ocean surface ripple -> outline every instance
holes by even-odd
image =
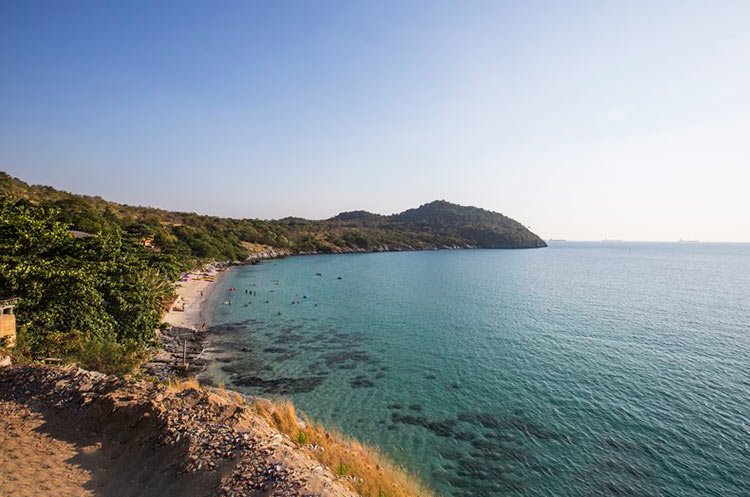
[[[209,378],[248,393],[287,396],[313,417],[354,436],[377,445],[446,496],[750,496],[750,244],[571,243],[567,242],[536,250],[474,250],[294,257],[231,270],[210,299],[212,347],[225,353],[208,369]]]

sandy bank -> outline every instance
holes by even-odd
[[[122,497],[136,495],[145,497],[202,496],[308,496],[355,497],[329,470],[312,459],[296,444],[271,427],[250,408],[242,397],[188,388],[181,391],[146,382],[135,382],[73,368],[36,367],[0,368],[0,440],[3,444],[0,454],[0,495],[24,496],[41,495]]]
[[[175,376],[196,375],[202,371],[208,361],[203,356],[208,327],[209,313],[206,305],[212,293],[220,288],[222,276],[230,265],[218,263],[208,265],[185,274],[175,286],[177,297],[164,317],[163,321],[171,326],[156,333],[161,346],[151,358],[141,366],[142,370],[149,375],[165,381]]]
[[[181,280],[175,286],[177,297],[164,318],[165,322],[176,327],[193,329],[200,331],[204,329],[208,318],[205,308],[205,303],[211,293],[217,286],[226,267],[221,265],[208,265],[203,268],[186,273]]]

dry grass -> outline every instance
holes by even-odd
[[[167,387],[170,391],[179,392],[191,389],[196,390],[200,390],[201,388],[200,384],[197,379],[193,378],[173,378],[168,381]]]
[[[341,483],[363,497],[436,497],[434,493],[423,484],[376,449],[337,432],[327,430],[320,424],[312,421],[303,414],[299,417],[296,409],[291,401],[283,399],[277,400],[260,399],[251,404],[249,408],[275,428],[302,447],[306,453],[340,477]],[[201,389],[199,382],[193,378],[171,380],[168,385],[169,390],[177,392],[189,389]],[[241,406],[245,404],[243,397],[237,392],[227,390],[221,383],[215,391],[218,396]]]
[[[241,394],[235,391],[230,391],[229,393],[229,397],[235,404],[239,406],[243,406],[244,404],[244,399]]]
[[[238,406],[243,406],[245,403],[244,399],[241,394],[235,391],[231,391],[226,389],[224,383],[219,383],[216,392],[219,396],[225,399]]]
[[[327,431],[323,426],[310,420],[305,416],[300,420],[293,404],[287,400],[270,401],[262,400],[253,404],[253,410],[273,426],[299,444],[304,446],[310,455],[341,477],[342,483],[363,497],[434,497],[435,494],[377,450],[336,432]]]

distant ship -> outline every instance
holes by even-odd
[[[549,242],[567,242],[567,240],[565,239],[549,239]]]
[[[618,239],[605,239],[601,241],[604,242],[622,242],[622,240]]]
[[[700,243],[700,241],[698,240],[685,240],[681,239],[680,238],[679,243]]]

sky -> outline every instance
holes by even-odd
[[[25,181],[131,204],[234,217],[278,218],[288,216],[324,218],[358,208],[389,215],[437,199],[486,208],[512,216],[544,238],[650,240],[750,241],[750,1],[593,1],[589,2],[409,1],[140,2],[7,0],[0,3],[0,169]]]

